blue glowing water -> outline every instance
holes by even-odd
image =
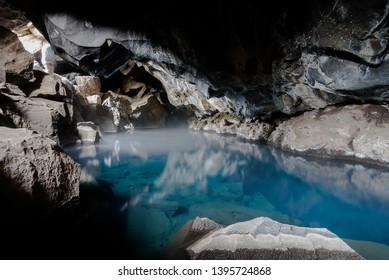
[[[241,141],[235,137],[222,136],[212,133],[202,133],[179,129],[167,130],[138,130],[131,134],[105,135],[101,143],[95,146],[77,146],[66,149],[83,167],[81,190],[102,189],[121,201],[112,213],[120,216],[123,223],[121,236],[128,241],[129,247],[140,258],[161,258],[173,237],[187,221],[196,217],[207,217],[223,225],[249,220],[259,216],[266,216],[283,223],[312,227],[324,227],[346,240],[359,240],[358,246],[352,242],[348,243],[363,255],[367,248],[368,254],[364,257],[376,259],[388,257],[389,233],[389,170],[350,162],[311,159],[285,153],[273,148],[263,145]]]

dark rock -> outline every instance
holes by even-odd
[[[165,127],[168,114],[163,106],[154,95],[148,94],[139,99],[133,99],[131,105],[132,111],[130,115],[129,114],[131,121],[135,127],[152,128],[161,128]]]
[[[33,56],[28,52],[24,49],[22,43],[18,39],[17,35],[6,28],[0,26],[0,47],[1,51],[0,66],[0,83],[4,83],[4,82],[16,84],[25,83],[33,78]]]

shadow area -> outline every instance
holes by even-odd
[[[47,212],[43,211],[29,201],[28,195],[12,195],[1,193],[0,202],[0,237],[3,241],[0,252],[0,259],[14,260],[29,259],[35,260],[60,259],[80,260],[87,259],[139,259],[141,252],[136,248],[136,244],[127,238],[126,211],[121,211],[126,202],[126,198],[114,197],[111,188],[106,182],[102,182],[98,187],[85,185],[81,188],[79,197],[75,198],[61,207]],[[15,204],[15,200],[24,202],[29,207],[20,207],[21,203]]]

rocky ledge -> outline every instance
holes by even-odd
[[[304,113],[304,114],[281,123],[271,134],[269,138],[269,143],[289,151],[323,157],[356,159],[366,162],[389,166],[389,105],[378,105],[366,104],[364,105],[352,105],[341,107],[329,107],[323,110],[316,110]]]
[[[191,259],[239,259],[243,260],[256,259],[284,259],[291,260],[302,259],[307,260],[330,259],[359,260],[363,258],[351,248],[342,240],[333,233],[324,228],[308,228],[279,223],[267,217],[259,217],[252,220],[238,223],[230,225],[224,228],[211,220],[204,218],[198,218],[189,222],[183,227],[176,240],[179,240]]]

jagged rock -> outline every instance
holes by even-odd
[[[251,140],[267,140],[270,134],[274,129],[274,125],[267,122],[248,118],[241,117],[237,115],[220,113],[218,113],[208,117],[196,118],[190,119],[189,124],[189,128],[197,130],[207,130],[214,131],[217,133],[229,134],[236,135],[243,138]]]
[[[100,138],[98,128],[93,122],[80,122],[78,123],[77,124],[77,130],[80,137],[81,142],[84,144],[93,144],[99,140]]]
[[[14,30],[16,31],[23,28],[27,25],[29,21],[26,17],[24,12],[19,9],[15,6],[10,4],[10,1],[0,0],[0,4],[1,8],[0,13],[0,26],[4,26],[6,28],[10,30]]]
[[[325,157],[344,158],[351,158],[385,165],[389,165],[389,151],[388,147],[389,143],[389,107],[386,105],[353,105],[342,107],[330,107],[323,110],[317,110],[309,112],[281,123],[270,136],[269,143],[280,147],[283,149],[306,154]]]
[[[30,83],[20,86],[23,90],[26,95],[31,98],[36,97],[40,97],[59,101],[63,101],[67,99],[70,101],[74,93],[74,88],[70,86],[70,83],[65,83],[63,78],[58,75],[54,74],[50,75],[42,71],[34,70],[34,75],[35,79]]]
[[[48,43],[44,37],[39,31],[39,30],[35,28],[31,22],[28,22],[27,24],[13,31],[17,34],[19,39],[23,45],[26,50],[32,54],[39,56],[43,45]]]
[[[257,259],[287,259],[292,260],[301,259],[305,260],[310,259],[364,259],[352,249],[343,241],[331,232],[324,228],[308,228],[279,223],[269,218],[264,217],[260,217],[249,221],[233,224],[224,228],[216,230],[190,245],[186,249],[192,259],[238,259],[242,260]]]
[[[17,35],[4,27],[0,26],[0,47],[1,51],[0,66],[0,84],[5,82],[9,83],[18,84],[26,82],[33,78],[32,68],[33,70],[33,58],[32,54],[26,51],[21,43],[18,39]]]
[[[84,96],[87,96],[91,94],[95,94],[101,91],[101,82],[99,78],[100,77],[85,76],[81,76],[79,75],[75,77],[76,85],[77,83],[76,89],[78,93]]]
[[[133,130],[133,125],[130,120],[129,117],[132,112],[132,107],[131,100],[128,96],[120,95],[110,91],[103,96],[104,100],[103,99],[102,105],[110,109],[112,113],[114,125],[121,131],[125,130],[129,131]]]
[[[0,97],[2,101],[0,106],[5,114],[15,127],[23,128],[27,128],[35,131],[42,135],[51,139],[62,145],[70,144],[75,142],[75,124],[73,118],[73,105],[70,103],[40,98],[27,98],[17,87],[8,85],[8,87],[0,90]]]
[[[35,132],[24,128],[12,128],[0,127],[0,183],[1,200],[12,208],[18,208],[27,210],[37,209],[46,211],[64,204],[79,195],[79,181],[81,170],[80,166],[65,153],[54,141]]]
[[[238,0],[227,3],[208,3],[205,10],[200,4],[190,9],[167,3],[153,5],[152,11],[145,3],[140,3],[135,16],[128,20],[120,4],[102,8],[96,7],[92,13],[83,13],[81,18],[73,11],[55,10],[52,3],[29,5],[24,1],[16,1],[46,33],[53,46],[64,59],[93,75],[109,77],[119,70],[126,74],[136,65],[142,66],[161,82],[166,91],[169,101],[173,106],[193,111],[199,116],[223,112],[248,117],[255,117],[280,112],[291,114],[314,109],[319,109],[331,105],[362,101],[388,102],[387,74],[388,32],[385,22],[389,7],[384,0],[362,0],[356,4],[349,0],[339,1],[301,0],[298,5],[281,5],[277,2],[242,3]],[[208,20],[197,23],[197,28],[193,29],[192,24],[200,13]]]
[[[107,132],[117,132],[117,126],[114,124],[112,111],[108,107],[97,104],[88,104],[84,98],[84,97],[80,95],[76,95],[74,99],[74,104],[77,109],[76,112],[75,118],[77,122],[84,122],[90,121],[95,123],[99,128],[102,133]]]
[[[172,241],[167,250],[167,257],[170,259],[183,259],[187,257],[185,254],[185,248],[191,244],[207,234],[212,231],[222,228],[222,226],[211,220],[207,218],[196,217],[196,218],[187,222],[179,231],[175,236]]]
[[[163,106],[154,95],[148,94],[139,99],[132,99],[131,105],[132,111],[129,115],[132,123],[137,127],[154,128],[160,128],[165,127],[168,114]]]

